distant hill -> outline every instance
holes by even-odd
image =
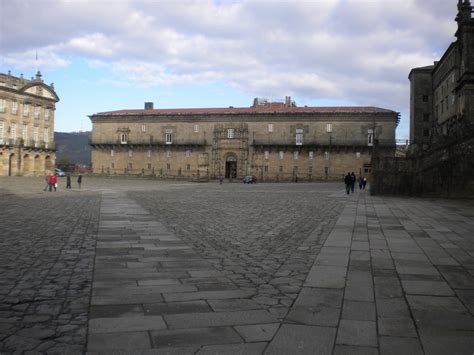
[[[63,160],[67,160],[71,164],[91,165],[91,150],[89,143],[91,132],[74,132],[70,133],[58,132],[53,133],[56,146],[56,161],[57,163]]]

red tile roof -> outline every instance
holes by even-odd
[[[297,107],[275,106],[259,106],[255,107],[203,108],[186,108],[164,109],[157,109],[147,110],[143,109],[121,110],[97,113],[93,116],[110,116],[143,115],[177,115],[210,114],[241,114],[274,113],[322,113],[326,112],[337,113],[394,113],[394,111],[375,107],[352,106],[330,107]]]

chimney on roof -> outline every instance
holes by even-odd
[[[153,110],[154,108],[154,103],[152,102],[145,102],[144,105],[144,109],[147,110]]]

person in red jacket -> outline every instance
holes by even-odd
[[[51,193],[53,187],[55,192],[56,192],[57,177],[54,173],[53,175],[51,175],[49,182],[49,190]]]

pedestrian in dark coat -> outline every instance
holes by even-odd
[[[346,190],[346,191],[349,196],[351,187],[352,182],[352,178],[349,172],[348,172],[344,179]]]
[[[79,190],[81,187],[82,179],[82,175],[80,174],[77,179],[78,186]]]
[[[353,171],[351,174],[351,193],[354,193],[354,191],[356,180],[356,176]]]
[[[71,189],[71,177],[69,173],[68,173],[66,177],[66,189]]]

